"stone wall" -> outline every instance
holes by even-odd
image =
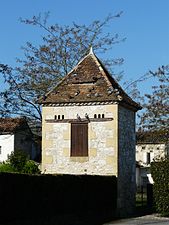
[[[109,175],[117,175],[117,109],[118,105],[98,105],[96,106],[77,106],[55,107],[43,107],[42,140],[42,170],[47,173],[64,174],[86,174]],[[85,118],[86,112],[90,118],[94,118],[94,114],[104,114],[104,118],[113,118],[113,120],[111,121],[89,122],[88,127],[88,144],[89,148],[88,157],[70,157],[70,141],[71,133],[70,135],[71,123],[49,123],[44,120],[49,119],[54,119],[56,115],[56,117],[64,115],[64,119],[76,119],[78,114],[81,118]]]
[[[135,207],[135,187],[136,189],[135,177],[135,112],[134,112],[119,105],[113,104],[115,105],[79,106],[53,107],[43,107],[42,139],[42,169],[44,173],[63,174],[76,174],[115,175],[117,178],[117,206],[119,215],[122,216],[132,213]],[[88,114],[89,118],[94,118],[94,114],[104,114],[104,118],[114,118],[110,121],[91,121],[88,125],[88,141],[89,151],[87,157],[71,157],[70,154],[71,123],[60,123],[56,121],[50,121],[48,120],[64,116],[64,119],[76,119],[77,114],[83,119],[86,113]]]
[[[135,207],[135,170],[136,170],[135,165],[135,113],[121,106],[119,106],[118,111],[118,204],[118,210],[121,215],[121,216],[126,215],[132,213]]]

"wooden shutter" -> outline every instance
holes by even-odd
[[[72,123],[71,126],[71,156],[88,156],[88,124],[86,123]]]

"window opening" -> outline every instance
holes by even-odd
[[[148,152],[147,155],[147,164],[150,164],[151,161],[150,156],[150,152]]]

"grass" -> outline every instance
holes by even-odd
[[[147,194],[145,193],[137,193],[136,196],[136,207],[147,206]]]

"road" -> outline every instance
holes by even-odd
[[[159,217],[156,215],[148,215],[140,217],[139,217],[127,219],[123,219],[114,221],[104,224],[105,225],[126,225],[124,224],[129,225],[154,225],[152,224],[159,225],[169,225],[169,218],[165,218]]]

